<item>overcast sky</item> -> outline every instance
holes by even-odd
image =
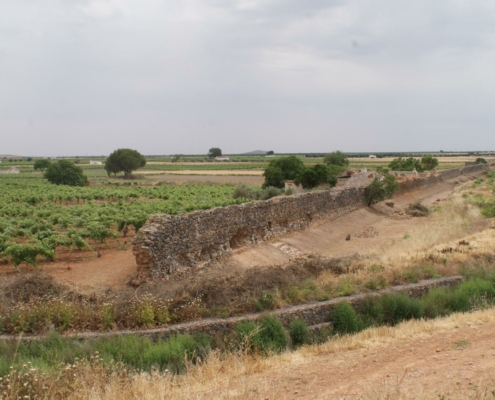
[[[224,153],[241,153],[259,149],[279,152],[380,151],[495,150],[495,0],[378,0],[360,1],[326,0],[0,0],[0,154],[47,156],[108,154],[116,148],[129,147],[146,154],[205,154],[210,147],[220,147]]]

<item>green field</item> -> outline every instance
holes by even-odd
[[[17,175],[0,175],[0,258],[6,258],[16,265],[24,262],[35,264],[38,255],[50,260],[54,258],[58,247],[89,249],[93,243],[102,243],[118,234],[126,225],[137,230],[144,224],[151,214],[159,213],[176,214],[239,203],[240,199],[235,200],[231,197],[235,186],[227,185],[195,184],[178,186],[172,185],[143,185],[136,181],[116,183],[97,184],[87,187],[73,187],[52,185],[42,178],[40,174],[21,174]]]

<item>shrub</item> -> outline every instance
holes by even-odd
[[[267,200],[273,197],[280,195],[284,193],[283,189],[281,189],[274,187],[270,186],[263,189],[260,196],[261,200]]]
[[[340,279],[337,285],[336,290],[336,296],[349,296],[355,293],[356,289],[354,279],[352,276],[345,276],[344,278]]]
[[[209,339],[204,336],[200,336],[194,337],[188,334],[180,334],[182,335],[173,336],[167,340],[148,347],[142,354],[142,363],[139,367],[144,370],[148,370],[152,367],[155,367],[162,371],[166,369],[173,373],[179,373],[184,372],[186,360],[194,362],[199,358],[203,358],[208,353],[210,346]]]
[[[289,336],[280,322],[275,316],[269,315],[265,315],[260,319],[258,323],[250,322],[241,322],[236,327],[236,331],[241,342],[250,349],[266,353],[269,352],[280,352],[288,346],[289,342]]]
[[[235,188],[233,192],[232,197],[234,199],[240,198],[251,199],[253,189],[248,186],[245,184],[238,184]]]
[[[429,215],[430,211],[428,207],[424,205],[419,201],[409,205],[407,210],[406,213],[414,217],[425,217]]]
[[[232,197],[235,199],[242,198],[253,200],[267,200],[273,197],[283,194],[284,190],[273,186],[269,186],[261,190],[259,189],[252,188],[244,184],[240,184],[235,187]]]
[[[271,351],[280,352],[288,346],[289,342],[289,337],[287,333],[279,320],[275,316],[271,315],[267,315],[260,318],[260,323],[261,329],[259,334],[261,341],[263,344],[263,350],[267,351]]]
[[[356,305],[363,322],[363,325],[367,327],[372,326],[379,326],[383,324],[384,314],[382,305],[378,297],[368,295],[363,299]]]
[[[299,346],[309,342],[309,331],[307,323],[303,320],[299,319],[295,319],[290,322],[289,327],[289,332],[292,342],[294,346]]]
[[[474,299],[478,299],[484,297],[491,299],[495,298],[495,289],[493,283],[487,280],[484,280],[479,278],[475,278],[464,282],[459,285],[458,290],[460,293],[464,293],[470,298]]]
[[[383,323],[391,325],[394,325],[405,320],[414,319],[412,318],[420,319],[423,315],[423,311],[421,303],[418,299],[410,299],[407,295],[399,293],[400,294],[388,295],[384,295],[379,298],[383,312]]]
[[[481,206],[481,214],[486,218],[491,218],[495,217],[495,204],[493,203],[488,203]]]
[[[351,305],[346,302],[342,302],[337,305],[333,311],[332,316],[333,325],[336,332],[343,334],[353,333],[359,331],[358,317],[355,311]]]
[[[276,300],[274,295],[270,293],[266,292],[266,293],[261,294],[256,301],[256,307],[258,311],[262,311],[271,310],[275,308],[276,308]]]

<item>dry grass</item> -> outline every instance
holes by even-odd
[[[495,320],[495,314],[492,309],[466,314],[455,314],[447,318],[425,321],[412,320],[394,327],[383,327],[369,329],[358,334],[335,339],[323,344],[307,346],[297,351],[265,358],[249,356],[241,353],[223,356],[214,351],[201,365],[189,366],[187,375],[175,376],[165,373],[139,374],[128,376],[125,380],[119,375],[107,377],[98,370],[94,372],[89,368],[79,371],[78,390],[67,398],[74,399],[222,399],[256,399],[275,398],[272,385],[268,378],[263,378],[263,374],[289,367],[304,367],[316,361],[318,357],[329,355],[337,357],[345,357],[345,353],[352,350],[380,348],[397,344],[405,341],[431,338],[467,326],[480,327]],[[359,393],[359,399],[385,398],[402,398],[395,388],[388,387],[378,390],[372,388],[366,393]],[[493,398],[493,394],[485,392],[486,387],[482,385],[471,393],[473,398]],[[253,390],[253,380],[255,380],[256,390]]]
[[[388,274],[425,263],[438,264],[443,273],[448,274],[456,273],[458,266],[468,258],[491,252],[490,246],[494,237],[493,232],[485,230],[490,226],[490,221],[481,215],[480,209],[462,197],[463,191],[459,189],[452,194],[448,200],[435,207],[435,211],[426,219],[424,224],[407,234],[401,239],[396,239],[379,248],[375,252],[359,269],[368,269],[379,264]],[[466,247],[458,244],[464,238],[470,245]],[[452,248],[452,253],[444,250]]]

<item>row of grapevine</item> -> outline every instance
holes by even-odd
[[[34,265],[39,257],[49,260],[55,259],[57,248],[64,247],[68,249],[90,249],[93,243],[104,243],[107,239],[115,237],[126,227],[133,227],[137,232],[153,213],[178,214],[238,203],[242,200],[232,198],[233,186],[203,184],[179,186],[171,185],[149,186],[109,186],[73,187],[51,185],[42,179],[27,179],[21,175],[0,177],[0,257],[8,260],[15,265],[25,262]]]

